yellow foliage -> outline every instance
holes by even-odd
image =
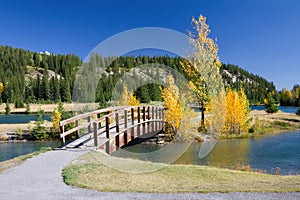
[[[170,125],[177,129],[179,128],[182,116],[182,109],[179,102],[179,90],[177,86],[176,86],[174,82],[174,77],[173,79],[172,75],[168,75],[166,82],[168,87],[166,87],[163,89],[162,90],[162,98],[164,99],[165,103],[166,110],[165,113],[165,121]]]
[[[295,99],[299,99],[299,87],[296,87],[295,92]]]
[[[190,85],[194,92],[197,98],[198,104],[205,108],[209,103],[213,97],[221,92],[224,88],[220,71],[221,62],[219,61],[218,50],[218,46],[215,40],[209,37],[210,30],[208,25],[206,22],[206,17],[200,15],[198,19],[192,18],[192,23],[194,32],[189,32],[190,40],[191,47],[192,51],[186,60],[180,63],[183,68],[184,72],[188,75],[191,81]],[[204,119],[201,120],[201,126],[204,127]],[[204,109],[203,114],[204,116]]]
[[[207,112],[207,116],[205,119],[205,128],[209,134],[211,134],[217,137],[222,133],[225,121],[226,109],[226,96],[225,91],[221,91],[219,95],[215,95],[211,100],[209,104],[206,107]]]
[[[140,104],[139,100],[137,100],[135,96],[134,96],[132,92],[130,92],[129,97],[129,105],[132,106],[138,106]]]
[[[119,100],[117,100],[116,104],[119,106],[138,106],[140,103],[133,94],[133,92],[129,92],[128,88],[126,84],[124,84],[123,87],[123,91]]]
[[[60,129],[60,122],[62,118],[62,113],[61,113],[56,109],[55,109],[52,116],[51,115],[51,119],[52,125],[54,130],[59,131]]]
[[[230,90],[227,92],[226,99],[226,108],[225,123],[223,128],[223,132],[226,134],[228,133],[233,134],[231,133],[236,133],[241,134],[239,133],[247,132],[248,128],[249,124],[248,126],[247,120],[249,115],[249,111],[247,99],[245,94],[243,90],[241,90],[238,92]]]
[[[2,82],[0,82],[0,95],[4,90],[5,88]]]

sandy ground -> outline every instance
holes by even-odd
[[[44,110],[46,112],[53,112],[54,109],[57,108],[57,104],[30,104],[30,111],[33,112],[39,112],[37,111]],[[25,112],[26,110],[26,108],[15,108],[14,104],[10,104],[10,108],[12,113],[19,112]],[[64,108],[71,111],[73,107],[73,104],[71,103],[64,103]],[[0,113],[5,113],[5,111],[6,103],[5,105],[4,103],[0,105]]]
[[[253,110],[252,112],[251,110],[250,116],[253,116],[251,117],[256,118],[256,116],[258,120],[276,121],[280,121],[289,123],[295,125],[299,125],[300,127],[300,116],[299,116],[295,114],[287,113],[281,111],[277,111],[279,112],[273,114],[269,114],[264,111],[260,110]]]
[[[28,130],[34,126],[34,122],[22,124],[2,124],[0,120],[0,138],[7,133],[18,132],[22,130]],[[63,104],[66,111],[74,111],[76,112],[82,110],[95,110],[99,107],[98,103],[85,104],[65,103]],[[57,108],[57,104],[30,104],[30,112],[36,113],[41,110],[43,110],[47,113],[51,113]],[[14,104],[10,104],[10,108],[12,113],[24,113],[26,110],[26,108],[16,108],[15,109]],[[0,104],[0,113],[5,113],[5,109],[6,105],[4,104]],[[52,126],[51,122],[45,122],[44,125],[46,127],[50,127]]]

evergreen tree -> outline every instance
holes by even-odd
[[[70,85],[68,80],[67,79],[63,79],[62,81],[61,79],[61,98],[62,102],[71,102],[71,98]]]
[[[45,126],[42,124],[44,124],[43,119],[44,112],[45,111],[41,110],[37,113],[37,119],[35,123],[35,126],[32,131],[33,131],[33,138],[36,140],[43,140],[48,139],[48,137]]]
[[[140,87],[134,92],[136,93],[134,93],[137,98],[138,98],[141,103],[149,103],[151,99],[149,95],[150,95],[149,93],[148,86],[146,85],[144,85]]]
[[[300,105],[296,113],[296,114],[300,116]]]
[[[279,109],[278,108],[278,107],[275,103],[274,99],[270,96],[269,96],[267,100],[265,102],[265,106],[266,110],[265,110],[266,112],[271,114],[276,113],[277,113]]]
[[[6,103],[5,112],[6,115],[9,115],[11,111],[10,109],[10,105],[8,100]]]
[[[26,106],[26,112],[25,110],[26,114],[30,114],[30,105],[27,101]]]
[[[50,99],[51,94],[50,93],[50,84],[48,78],[48,69],[46,69],[48,68],[44,69],[42,80],[42,87],[41,85],[42,92],[42,96],[45,101],[49,101]]]

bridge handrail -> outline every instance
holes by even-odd
[[[79,131],[83,128],[87,128],[87,126],[90,134],[91,130],[91,125],[95,126],[94,125],[101,122],[106,121],[106,129],[109,129],[113,124],[107,121],[108,118],[109,120],[114,117],[118,112],[118,123],[121,118],[124,117],[124,110],[129,111],[128,113],[134,112],[138,112],[138,116],[135,116],[135,114],[130,114],[134,117],[132,118],[137,117],[140,124],[140,122],[141,117],[140,113],[142,110],[143,117],[143,121],[145,121],[146,117],[145,108],[147,107],[148,117],[146,118],[150,119],[150,108],[152,107],[152,113],[154,110],[158,111],[158,109],[164,109],[159,107],[154,106],[115,106],[117,107],[112,107],[98,110],[78,115],[65,120],[60,122],[61,130],[60,138],[62,139],[62,144],[65,144],[65,138],[66,136],[75,132],[77,133],[76,136],[79,137]],[[77,126],[65,132],[64,130],[64,126],[71,123],[75,122]],[[85,123],[80,125],[79,124],[79,120],[83,120],[81,119],[86,119],[89,121]],[[92,120],[91,119],[92,114],[93,115],[98,115],[96,119]],[[100,115],[98,114],[106,113],[108,112],[110,113],[100,117]],[[156,112],[156,117],[158,117],[157,114]],[[153,113],[152,116],[154,116]]]
[[[90,116],[103,113],[107,112],[116,111],[114,110],[124,109],[128,107],[129,106],[116,106],[114,107],[113,107],[101,109],[94,111],[89,112],[77,115],[67,119],[60,122],[60,126],[62,126],[75,122],[76,120],[80,120],[80,119],[89,117]]]

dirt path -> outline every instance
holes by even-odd
[[[259,199],[263,200],[272,199],[284,199],[293,200],[300,199],[300,193],[220,193],[212,193],[208,194],[188,193],[160,194],[138,193],[100,192],[96,191],[71,187],[65,184],[61,175],[63,168],[70,163],[70,162],[86,152],[82,150],[69,150],[67,151],[59,150],[44,153],[27,160],[19,166],[10,169],[0,174],[0,196],[1,200],[21,200],[34,199],[45,200],[52,199],[57,200],[72,199],[76,200],[103,199],[150,199],[148,200],[156,199],[160,200],[169,199],[206,199],[210,200],[215,199],[241,199],[246,200]]]

